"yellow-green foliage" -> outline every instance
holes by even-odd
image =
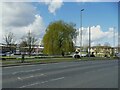
[[[49,55],[54,54],[61,54],[63,52],[65,53],[72,52],[74,48],[73,41],[74,38],[76,38],[76,32],[75,25],[73,24],[69,24],[62,21],[58,21],[54,22],[50,23],[50,24],[46,30],[46,33],[43,38],[44,49],[44,53],[47,54],[51,54]]]

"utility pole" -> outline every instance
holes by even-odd
[[[113,47],[115,47],[115,26],[113,29]]]
[[[113,27],[113,54],[115,57],[115,27]]]

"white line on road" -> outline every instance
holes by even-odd
[[[64,78],[65,77],[61,77],[59,78],[52,79],[49,81],[54,81],[59,80]]]
[[[42,69],[33,69],[33,70],[21,71],[11,73],[14,75],[18,73],[25,73],[37,71]]]
[[[18,88],[23,88],[36,85],[40,83],[34,83],[33,84],[25,85]]]
[[[26,67],[37,66],[35,65],[21,65],[19,66],[14,66],[2,67],[5,68],[10,68],[21,67]]]
[[[47,82],[52,81],[60,80],[66,77],[59,77],[61,78],[57,78],[46,81],[43,81],[39,83],[38,82],[36,83],[31,84],[22,86],[18,88],[23,88],[33,86],[35,85],[47,83]]]
[[[42,81],[44,82],[40,82],[43,83],[50,82],[48,81]]]
[[[2,67],[5,68],[11,68],[20,67],[24,67],[22,66],[9,66],[7,67]]]
[[[34,75],[33,77],[33,75],[26,77],[17,77],[18,80],[22,80],[32,78],[37,77],[44,76],[44,74],[40,74],[38,75]]]

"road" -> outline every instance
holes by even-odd
[[[45,64],[27,65],[17,66],[7,67],[3,67],[2,70],[2,84],[3,88],[117,88],[118,86],[118,60],[97,60],[95,61],[85,61],[67,62],[55,63]]]

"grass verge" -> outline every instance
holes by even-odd
[[[5,65],[10,65],[15,64],[16,65],[29,64],[35,64],[39,63],[37,64],[42,63],[40,64],[45,63],[53,63],[57,62],[55,63],[60,62],[66,62],[79,61],[83,61],[96,60],[116,60],[113,58],[108,58],[94,57],[89,57],[91,58],[87,57],[82,57],[81,59],[69,58],[50,58],[36,59],[27,59],[23,62],[25,63],[21,63],[21,60],[10,60],[6,61],[8,60],[2,61],[2,65],[4,66]]]

